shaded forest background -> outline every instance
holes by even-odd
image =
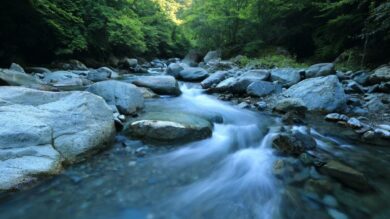
[[[4,0],[0,6],[0,65],[7,65],[11,62],[34,64],[47,63],[60,59],[76,58],[84,61],[88,59],[103,63],[114,57],[141,57],[151,59],[157,57],[164,58],[182,56],[191,49],[195,49],[202,53],[216,49],[221,49],[225,57],[232,57],[238,55],[245,55],[249,57],[258,57],[273,53],[282,53],[300,61],[310,62],[321,61],[339,61],[354,65],[376,66],[390,61],[390,1],[355,0],[185,0]]]

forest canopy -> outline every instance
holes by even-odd
[[[0,5],[0,22],[2,26],[0,36],[0,60],[4,62],[17,59],[26,62],[42,62],[60,58],[93,58],[97,60],[105,60],[111,56],[124,56],[148,58],[182,56],[189,50],[194,48],[204,53],[209,50],[220,49],[226,57],[232,57],[240,54],[252,57],[257,57],[269,52],[273,48],[281,48],[300,60],[333,61],[338,58],[351,60],[358,64],[390,62],[390,1],[358,0],[329,0],[325,1],[315,0],[21,0],[17,1],[7,0]]]

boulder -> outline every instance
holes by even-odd
[[[328,175],[340,181],[341,182],[345,185],[358,190],[367,190],[369,187],[368,181],[364,174],[346,165],[334,160],[330,160],[323,166],[319,168],[320,172],[324,174]]]
[[[139,76],[137,77],[129,78],[128,81],[140,87],[145,87],[150,89],[154,92],[161,95],[172,95],[177,96],[181,94],[181,93],[178,82],[177,81],[174,77],[170,76]]]
[[[88,70],[88,68],[83,63],[78,60],[73,59],[66,62],[58,62],[53,64],[54,67],[58,69],[65,70]]]
[[[300,99],[304,102],[306,107],[310,110],[319,111],[331,112],[344,110],[346,107],[347,98],[344,92],[343,88],[338,79],[336,75],[330,75],[332,76],[313,78],[304,80],[286,90],[283,94],[286,96]]]
[[[126,69],[131,68],[135,68],[138,64],[138,60],[133,58],[124,58],[117,64],[122,68]]]
[[[209,51],[203,59],[203,61],[206,63],[204,64],[208,64],[211,61],[216,60],[220,60],[221,58],[221,51]]]
[[[207,89],[211,87],[216,85],[222,81],[227,77],[229,73],[226,71],[219,71],[212,74],[204,80],[201,82],[201,86],[205,89]]]
[[[102,81],[110,79],[112,75],[115,75],[115,72],[114,72],[110,69],[106,67],[104,67],[94,70],[92,70],[88,72],[87,79],[91,81],[96,82]]]
[[[390,80],[390,66],[384,66],[375,70],[373,74],[371,75],[370,76],[368,80],[370,84],[377,84],[383,82],[389,82]]]
[[[282,86],[271,82],[263,81],[257,81],[259,82],[254,82],[248,86],[247,91],[248,94],[252,96],[261,97],[263,97],[269,95],[273,93],[281,93],[282,91]]]
[[[378,92],[385,93],[389,94],[390,92],[390,82],[385,82],[387,83],[382,83],[378,85],[376,89],[374,91]]]
[[[13,63],[12,63],[9,69],[15,71],[23,73],[26,73],[24,69],[23,70],[23,66],[22,68],[19,64]]]
[[[104,81],[93,84],[86,90],[88,91],[102,97],[109,105],[115,105],[118,109],[120,113],[125,114],[131,114],[135,112],[139,109],[143,108],[144,104],[144,99],[143,95],[139,89],[135,86],[131,84],[123,82],[115,81]]]
[[[221,92],[225,92],[227,91],[232,93],[241,94],[246,93],[249,85],[255,82],[258,82],[263,81],[269,78],[270,72],[266,70],[251,70],[242,74],[241,76],[237,77],[233,77],[226,79],[218,84],[215,89],[217,91]]]
[[[181,64],[177,63],[172,63],[167,67],[166,74],[174,77],[177,78],[180,76],[180,72],[185,69],[184,68]]]
[[[284,133],[278,134],[274,139],[272,145],[272,147],[282,154],[293,155],[299,155],[305,151],[314,149],[317,145],[315,139],[309,135],[298,132],[294,132],[290,134]]]
[[[53,85],[53,86],[57,87],[76,86],[80,86],[87,85],[90,83],[85,80],[78,74],[68,71],[54,71],[56,72],[45,73],[42,80],[47,84]]]
[[[348,80],[350,81],[347,81],[347,83],[345,87],[345,93],[350,94],[355,93],[364,94],[365,92],[364,88],[359,84],[356,82],[352,80]]]
[[[368,85],[368,81],[370,74],[368,72],[364,71],[357,71],[359,72],[355,72],[352,76],[352,79],[361,85],[364,86]]]
[[[258,81],[263,81],[268,80],[268,79],[270,76],[270,71],[261,69],[258,69],[254,70],[250,70],[246,72],[245,72],[239,77],[242,79],[252,79]]]
[[[276,81],[283,85],[284,86],[288,87],[293,85],[297,83],[301,80],[301,75],[302,71],[297,69],[285,68],[281,69],[273,69],[271,72],[271,81]]]
[[[237,78],[233,77],[229,77],[218,83],[214,90],[216,91],[223,92],[229,91],[229,90],[232,86],[233,84],[237,82]]]
[[[193,82],[201,81],[208,77],[209,76],[208,72],[204,69],[199,67],[186,67],[182,71],[181,70],[178,78],[184,81],[188,81]]]
[[[0,122],[2,126],[0,133],[0,190],[8,190],[28,181],[33,177],[40,175],[55,174],[61,169],[61,162],[72,163],[83,158],[89,153],[110,145],[115,133],[114,122],[111,110],[101,98],[87,92],[51,92],[41,91],[20,87],[0,87],[0,99],[3,103],[0,107]]]
[[[28,67],[24,69],[26,70],[26,72],[34,74],[41,74],[48,73],[52,72],[47,68],[41,67]]]
[[[170,143],[187,142],[207,138],[211,136],[212,132],[212,124],[208,121],[198,116],[179,112],[151,112],[143,115],[135,120],[130,122],[126,125],[125,132],[128,135],[137,138],[158,143],[162,143],[166,142]]]
[[[138,88],[143,95],[144,99],[147,99],[156,98],[160,96],[158,95],[151,90],[151,89],[144,87],[138,87]]]
[[[45,84],[43,82],[36,78],[30,75],[17,71],[5,69],[0,69],[0,81],[2,81],[8,85],[19,86],[31,87],[32,86]]]
[[[321,64],[316,64],[309,67],[305,72],[305,77],[308,78],[318,77],[332,75],[332,74],[336,74],[335,65],[332,63],[319,63]]]
[[[215,60],[210,60],[204,67],[208,72],[213,73],[217,72],[218,71],[226,71],[237,67],[233,62],[229,61]]]
[[[182,62],[192,67],[197,67],[199,62],[201,61],[201,57],[200,53],[194,50],[192,50],[187,53],[187,54],[184,58]]]
[[[286,98],[279,100],[275,105],[273,109],[273,110],[280,113],[296,112],[300,114],[304,114],[307,110],[307,108],[302,100],[298,98]]]

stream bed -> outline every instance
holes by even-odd
[[[255,218],[332,218],[336,219],[355,218],[389,218],[390,180],[389,172],[390,148],[363,145],[349,141],[331,131],[329,125],[320,122],[312,127],[319,148],[332,157],[337,158],[359,170],[367,176],[375,191],[361,193],[348,188],[318,173],[314,167],[304,167],[297,158],[286,158],[293,171],[284,173],[287,176],[277,177],[273,173],[275,162],[282,158],[275,154],[271,146],[273,138],[283,125],[280,118],[273,115],[242,109],[206,94],[195,84],[182,84],[181,88],[183,95],[179,97],[164,97],[146,101],[145,112],[185,112],[199,115],[215,121],[212,137],[207,139],[182,145],[155,146],[129,139],[119,133],[113,147],[91,158],[87,161],[67,168],[61,175],[50,178],[27,190],[0,196],[0,219],[22,218],[91,219],[109,219],[200,218],[248,219]],[[308,127],[293,126],[299,130],[304,130]],[[318,184],[325,189],[313,190]]]

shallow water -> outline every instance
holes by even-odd
[[[372,218],[389,218],[390,178],[387,173],[390,162],[390,150],[387,148],[362,145],[348,141],[337,135],[329,135],[321,123],[311,131],[316,137],[319,147],[328,157],[336,157],[366,174],[377,191],[363,194],[353,191],[329,179],[333,186],[331,190],[320,194],[311,192],[306,189],[306,182],[310,179],[328,179],[317,172],[314,167],[305,167],[295,158],[292,162],[296,172],[282,180],[275,177],[272,172],[274,162],[280,158],[271,149],[272,138],[282,125],[279,118],[269,115],[240,109],[204,94],[198,85],[188,84],[182,86],[183,95],[179,97],[166,97],[147,101],[145,111],[189,112],[213,119],[215,123],[212,138],[183,145],[156,147],[118,135],[116,144],[110,149],[97,155],[85,162],[68,168],[60,175],[47,180],[29,190],[7,195],[0,199],[0,219],[23,218],[89,219],[111,218],[115,219],[152,218],[272,218]],[[306,127],[295,127],[295,129],[305,131]]]

